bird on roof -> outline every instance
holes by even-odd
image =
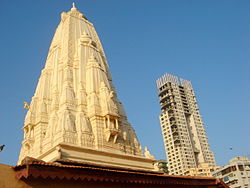
[[[2,151],[5,146],[6,145],[1,145],[0,148],[0,153]]]

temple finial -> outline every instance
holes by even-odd
[[[71,10],[77,10],[75,6],[75,3],[73,1]]]

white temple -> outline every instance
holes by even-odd
[[[24,135],[23,141],[18,163],[20,163],[24,157],[29,156],[49,162],[55,161],[59,159],[64,160],[72,160],[112,166],[146,170],[153,170],[153,157],[147,152],[146,157],[142,155],[142,149],[134,130],[128,122],[124,109],[118,98],[114,87],[105,55],[100,41],[94,27],[83,14],[78,11],[74,5],[69,12],[63,12],[61,15],[61,21],[56,31],[50,46],[45,66],[41,73],[35,93],[31,101],[30,105],[25,104],[27,111],[23,127]]]

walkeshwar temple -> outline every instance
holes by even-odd
[[[70,11],[61,13],[61,21],[57,28],[49,49],[48,56],[44,68],[41,73],[34,96],[32,98],[30,105],[26,107],[28,111],[23,125],[24,137],[19,158],[19,164],[25,156],[33,157],[39,159],[50,162],[60,159],[92,162],[96,164],[100,164],[129,167],[148,170],[153,170],[153,163],[152,156],[148,155],[148,158],[142,156],[142,149],[134,130],[128,122],[126,114],[122,105],[117,96],[112,80],[105,54],[98,36],[92,23],[81,13],[73,6]]]
[[[142,188],[199,187],[213,188],[226,186],[223,182],[215,178],[178,176],[165,175],[147,148],[143,151],[133,128],[129,123],[123,106],[117,97],[103,48],[93,25],[73,4],[71,11],[61,13],[61,19],[51,43],[44,69],[41,72],[35,93],[29,104],[25,102],[25,107],[27,111],[23,127],[24,135],[17,167],[0,164],[0,187],[9,188],[38,188],[73,187],[104,188],[131,187]]]

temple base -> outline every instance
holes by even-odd
[[[116,153],[112,153],[95,149],[83,147],[76,146],[74,145],[61,143],[56,146],[55,146],[46,152],[42,155],[37,158],[39,159],[48,162],[53,162],[63,160],[67,161],[67,160],[90,164],[106,166],[107,167],[122,168],[135,170],[150,171],[157,171],[159,170],[154,168],[154,166],[155,160],[149,159],[145,157],[136,156],[132,155]]]

